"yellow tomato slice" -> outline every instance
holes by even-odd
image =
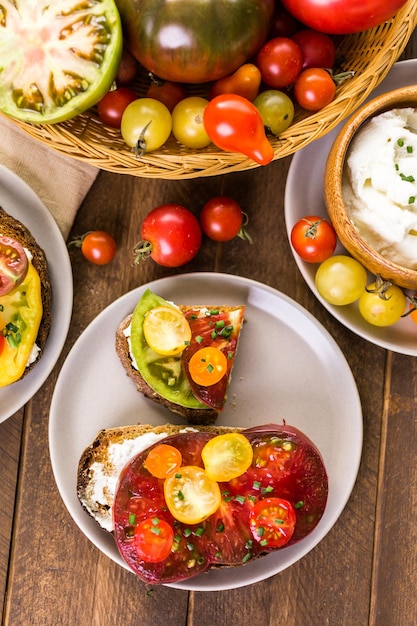
[[[167,356],[172,356],[182,352],[191,339],[191,331],[190,326],[187,320],[180,310],[169,306],[159,306],[150,310],[144,318],[143,329],[145,340],[152,349],[159,354]]]
[[[198,385],[205,386],[210,386],[220,381],[227,372],[227,359],[224,353],[217,348],[210,346],[202,348],[193,354],[189,362],[189,369],[191,377]]]
[[[182,461],[182,456],[180,451],[173,446],[166,444],[159,444],[150,451],[144,463],[145,468],[154,476],[162,479],[180,468]]]
[[[250,467],[253,457],[253,451],[252,446],[248,439],[243,435],[239,433],[227,433],[213,438],[206,444],[202,450],[202,457],[207,475],[214,481],[226,482],[241,475]]]
[[[176,472],[168,476],[164,482],[164,492],[165,500],[169,510],[175,519],[186,524],[196,524],[202,522],[215,512],[219,507],[221,503],[221,494],[219,485],[216,482],[209,478],[204,469],[196,466],[183,466]]]

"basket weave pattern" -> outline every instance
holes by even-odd
[[[103,125],[94,108],[66,122],[54,125],[34,125],[16,122],[29,135],[65,155],[85,161],[103,170],[152,178],[180,179],[215,175],[259,167],[257,163],[240,154],[225,152],[212,145],[197,151],[184,148],[172,136],[162,148],[137,159],[132,151],[125,145],[119,131]],[[417,1],[409,0],[391,20],[373,29],[341,38],[338,48],[341,70],[352,70],[355,76],[338,86],[335,100],[319,112],[313,114],[297,111],[292,125],[277,138],[271,138],[275,159],[286,157],[326,134],[353,112],[369,95],[384,78],[403,51],[417,23]],[[149,83],[148,74],[144,71],[136,86],[139,95],[144,95]],[[191,88],[190,95],[198,93],[199,87]]]

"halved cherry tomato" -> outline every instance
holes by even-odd
[[[173,472],[180,468],[182,461],[182,456],[180,451],[176,448],[168,444],[160,444],[151,449],[144,463],[145,468],[154,476],[158,478],[163,479]]]
[[[2,353],[4,348],[5,340],[4,336],[0,334],[0,357]]]
[[[184,315],[179,309],[169,306],[158,306],[148,311],[144,318],[143,329],[145,340],[152,349],[159,354],[167,356],[172,356],[181,353],[190,341],[192,335],[189,323]]]
[[[17,241],[9,237],[0,235],[0,296],[5,295],[11,291],[23,281],[28,271],[28,259],[22,245]]]
[[[130,103],[137,99],[137,94],[131,89],[127,87],[119,87],[119,88],[111,90],[100,100],[97,106],[97,111],[100,118],[103,123],[109,126],[120,129],[122,117],[125,110]]]
[[[274,151],[266,136],[262,117],[252,102],[236,94],[222,94],[212,99],[207,105],[204,111],[204,123],[207,133],[214,144],[221,149],[228,151],[242,153],[261,165],[266,165],[271,162],[274,156]]]
[[[221,503],[221,493],[220,488],[217,482],[210,479],[206,473],[201,467],[193,466],[182,466],[178,471],[168,476],[164,482],[164,497],[169,510],[175,519],[186,524],[197,524],[205,520],[217,510]]]
[[[324,218],[320,216],[306,216],[297,221],[292,228],[290,236],[291,243],[296,253],[304,260],[311,263],[320,263],[330,257],[333,253],[336,247],[337,241],[337,235],[332,225]]]
[[[297,78],[294,85],[294,97],[298,104],[306,110],[314,112],[320,110],[332,102],[336,94],[336,85],[331,75],[326,69],[318,68],[309,68],[302,71]]]
[[[104,265],[110,262],[114,258],[116,251],[116,243],[113,237],[105,231],[90,231],[80,237],[74,238],[69,244],[81,248],[81,252],[87,260],[94,264],[100,265]]]
[[[227,371],[227,359],[224,353],[220,350],[212,346],[206,346],[193,354],[189,362],[189,371],[191,376],[195,383],[202,386],[209,386],[215,384],[221,380]]]
[[[153,563],[158,563],[166,559],[170,553],[174,538],[174,532],[171,526],[164,520],[155,517],[146,519],[136,526],[134,532],[134,544],[139,557],[146,562]]]
[[[241,475],[248,469],[252,462],[253,456],[253,451],[252,446],[248,439],[242,434],[238,433],[227,433],[212,438],[203,448],[201,454],[207,475],[213,480],[221,482],[226,482]]]
[[[265,548],[274,548],[284,546],[291,538],[294,531],[296,520],[295,510],[291,503],[281,498],[265,498],[257,502],[250,513],[249,523],[253,537]]]
[[[212,84],[209,95],[210,99],[222,94],[230,93],[239,95],[246,98],[251,101],[255,99],[259,92],[261,81],[261,73],[258,67],[252,63],[246,63],[241,66],[232,74],[218,80]]]

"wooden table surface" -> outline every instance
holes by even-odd
[[[313,296],[299,272],[291,254],[284,225],[283,202],[286,176],[291,158],[246,172],[186,181],[152,180],[101,172],[77,215],[72,235],[103,227],[113,233],[118,243],[117,257],[106,267],[89,265],[74,248],[70,251],[74,283],[74,311],[67,341],[56,367],[34,398],[22,409],[0,425],[0,473],[2,481],[0,507],[0,595],[3,599],[3,623],[9,626],[105,626],[124,625],[220,626],[236,623],[246,626],[365,626],[410,626],[417,623],[417,460],[417,414],[415,398],[417,390],[417,359],[387,351],[358,337],[335,320]],[[68,352],[84,328],[111,302],[135,287],[163,276],[176,275],[183,271],[227,272],[263,282],[289,295],[307,309],[329,330],[343,351],[352,370],[362,401],[364,429],[363,453],[357,481],[345,510],[323,541],[292,567],[256,585],[219,592],[190,592],[162,586],[153,587],[151,594],[145,585],[94,547],[76,526],[61,499],[52,474],[48,445],[48,414],[57,376]],[[167,270],[149,261],[133,269],[129,254],[146,213],[156,205],[174,201],[199,210],[204,201],[217,194],[231,195],[239,200],[249,215],[253,246],[238,239],[222,246],[206,240],[197,258],[180,270]],[[401,58],[417,58],[417,34],[413,37]]]

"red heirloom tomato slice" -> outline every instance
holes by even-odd
[[[294,531],[296,520],[296,515],[293,505],[289,502],[281,498],[264,498],[257,502],[250,514],[250,525],[253,536],[265,549],[272,548],[281,547],[290,541]]]
[[[261,165],[266,165],[272,161],[274,154],[273,149],[265,133],[262,117],[252,102],[241,96],[233,94],[222,94],[211,100],[207,105],[204,111],[204,124],[208,135],[213,143],[223,150],[242,153]]]
[[[405,4],[406,0],[349,0],[349,3],[345,0],[282,0],[282,4],[300,21],[304,24],[319,31],[334,34],[347,34],[362,31],[380,25],[391,17]]]
[[[95,105],[109,89],[116,75],[122,54],[122,32],[119,14],[113,0],[102,0],[98,2],[80,2],[76,0],[62,0],[58,2],[43,0],[14,2],[5,0],[0,7],[0,43],[2,70],[0,74],[0,109],[11,117],[31,123],[51,124],[69,119]]]
[[[292,228],[290,236],[291,243],[295,251],[303,260],[313,263],[320,263],[332,255],[335,249],[337,242],[337,235],[332,225],[322,217],[318,216],[306,216],[297,221]]]
[[[23,247],[20,243],[9,237],[0,235],[0,296],[5,295],[11,291],[23,281],[28,271],[28,260]]]

